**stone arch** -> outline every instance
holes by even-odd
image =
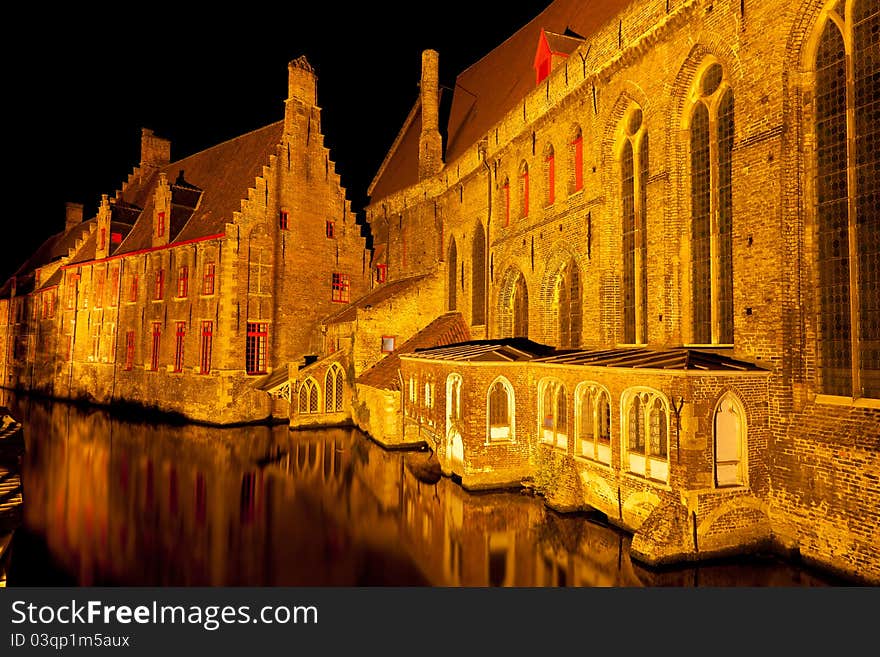
[[[539,313],[541,334],[539,339],[550,345],[559,345],[560,340],[557,301],[557,288],[560,277],[566,268],[572,266],[576,267],[580,283],[581,318],[583,314],[583,282],[585,278],[578,256],[566,245],[559,243],[552,251],[545,264],[539,295]]]
[[[517,293],[525,289],[525,299],[518,302],[525,302],[526,317],[527,321],[529,317],[528,290],[528,283],[523,272],[511,264],[505,271],[502,277],[499,292],[497,310],[498,336],[503,337],[514,337],[516,313]],[[528,330],[525,335],[520,337],[528,337]],[[528,320],[525,327],[528,329]]]
[[[506,440],[515,441],[516,413],[516,397],[514,387],[506,376],[498,375],[490,384],[486,390],[486,437],[487,441],[498,440]],[[493,419],[493,415],[500,416]]]
[[[608,111],[603,122],[603,128],[601,152],[603,161],[611,161],[617,158],[622,147],[624,118],[631,110],[634,105],[640,108],[646,121],[653,109],[650,100],[641,88],[631,81],[626,81],[626,87],[619,95]]]
[[[738,395],[731,390],[726,390],[719,397],[714,408],[712,421],[713,469],[715,487],[748,485],[748,420],[744,405]]]

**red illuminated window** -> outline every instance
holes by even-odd
[[[213,262],[208,262],[205,266],[203,281],[203,286],[202,293],[205,295],[210,295],[214,294],[215,274],[215,266]]]
[[[159,269],[156,273],[155,281],[154,300],[162,300],[164,297],[164,269]]]
[[[387,264],[377,264],[377,282],[381,283],[387,281]]]
[[[126,343],[125,362],[124,369],[129,372],[133,367],[135,348],[135,331],[126,331]]]
[[[151,354],[150,369],[154,371],[158,370],[160,345],[161,341],[161,324],[155,321],[152,325],[152,343]]]
[[[583,138],[579,133],[572,143],[573,151],[574,185],[573,191],[580,191],[583,187]]]
[[[122,240],[122,233],[118,232],[111,232],[111,244],[120,244]]]
[[[175,345],[175,351],[174,372],[182,372],[184,361],[184,349],[185,343],[186,323],[182,321],[176,322]]]
[[[289,212],[286,210],[281,210],[279,214],[279,228],[282,230],[289,230]]]
[[[165,227],[166,213],[163,211],[159,211],[157,214],[157,220],[156,233],[157,237],[162,237],[165,233]]]
[[[326,223],[326,238],[334,238],[335,232],[335,222],[328,220]]]
[[[201,339],[200,362],[200,374],[209,374],[211,367],[213,332],[213,321],[203,321],[201,325]]]
[[[350,301],[350,280],[348,274],[338,273],[332,273],[332,294],[331,298],[333,302],[346,303]]]
[[[246,358],[246,370],[248,374],[264,374],[266,370],[266,359],[267,333],[268,325],[265,323],[256,323],[248,322],[247,327]]]
[[[129,301],[137,301],[138,293],[139,279],[139,275],[136,273],[132,275],[130,291],[129,297]]]
[[[179,268],[178,275],[177,294],[178,298],[186,297],[188,293],[188,265],[184,265]]]

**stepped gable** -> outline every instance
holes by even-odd
[[[145,183],[130,185],[121,193],[121,198],[127,203],[143,207],[143,212],[130,233],[122,242],[116,253],[128,253],[151,247],[152,221],[154,207],[153,194],[160,173],[164,173],[172,189],[172,205],[171,228],[179,227],[177,235],[172,232],[172,242],[179,242],[224,233],[226,224],[232,222],[234,213],[240,211],[242,201],[248,198],[248,189],[254,187],[256,178],[263,174],[263,167],[268,165],[270,156],[281,141],[284,121],[279,121],[159,168]],[[195,208],[190,207],[198,196]]]
[[[400,390],[398,371],[400,367],[400,355],[409,353],[421,348],[427,348],[461,342],[470,338],[469,329],[461,313],[453,312],[439,316],[427,326],[371,368],[362,373],[357,379],[357,383],[373,387],[394,390]]]
[[[572,32],[587,38],[597,32],[599,28],[629,5],[631,0],[557,0],[501,44],[457,76],[445,136],[445,162],[452,162],[483,137],[535,87],[534,56],[543,29],[559,52],[572,52],[572,40],[565,35]],[[369,194],[372,203],[418,182],[418,153],[421,124],[421,109],[418,101],[406,121],[370,188]],[[440,53],[440,66],[442,71],[443,53]]]

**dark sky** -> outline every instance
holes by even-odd
[[[10,41],[6,41],[7,95],[7,148],[14,153],[7,174],[7,234],[16,244],[0,265],[0,280],[4,280],[41,241],[63,227],[65,200],[85,203],[86,217],[94,215],[101,193],[113,194],[139,159],[140,130],[144,126],[171,140],[174,160],[282,118],[289,60],[305,54],[318,73],[318,96],[326,142],[356,209],[364,205],[367,187],[418,94],[421,52],[425,47],[439,50],[441,84],[453,85],[455,75],[485,54],[542,10],[549,1],[490,3],[476,2],[412,3],[404,14],[378,2],[361,3],[353,7],[315,0],[310,3],[237,3],[230,7],[141,3],[124,5],[142,15],[134,16],[112,9],[53,15],[51,22],[26,12],[43,12],[47,6],[37,2],[6,29],[22,34],[24,46],[9,53]]]

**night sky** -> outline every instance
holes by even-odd
[[[0,265],[0,280],[5,280],[45,238],[63,228],[65,200],[84,203],[87,218],[94,215],[101,193],[114,194],[138,161],[142,126],[171,141],[175,160],[282,118],[287,89],[287,62],[304,54],[316,70],[325,142],[356,210],[364,206],[368,186],[417,97],[422,49],[439,50],[441,83],[451,87],[456,76],[540,12],[548,1],[494,4],[456,1],[411,4],[412,10],[403,15],[380,3],[363,3],[354,8],[319,1],[306,10],[305,3],[237,3],[230,9],[145,3],[130,6],[143,15],[126,18],[111,10],[55,14],[48,23],[42,15],[25,15],[47,9],[36,2],[8,29],[24,35],[25,49],[5,53],[7,60],[7,113],[7,145],[14,152],[7,169],[6,193],[14,201],[4,221],[16,244]]]

